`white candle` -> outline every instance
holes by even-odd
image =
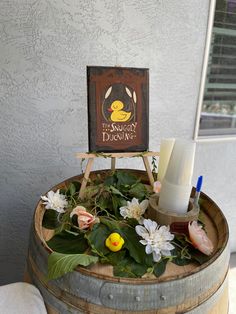
[[[191,183],[193,171],[196,144],[194,142],[181,140],[176,140],[174,145],[167,169],[165,177],[162,183],[160,194],[159,203],[159,207],[165,210],[168,210],[179,213],[186,213],[188,208],[189,200],[192,187]]]
[[[174,145],[166,173],[166,180],[173,184],[184,185],[190,185],[191,183],[193,172],[195,152],[196,145],[195,143],[191,141],[181,140],[176,140]]]
[[[160,153],[158,165],[158,181],[162,182],[163,178],[164,178],[169,161],[171,155],[175,140],[174,138],[167,138],[162,140],[161,139],[160,152]]]
[[[190,185],[185,185],[187,186],[172,184],[169,182],[164,178],[161,188],[158,206],[162,209],[182,214],[186,213],[188,208],[190,195],[191,193],[192,186]]]

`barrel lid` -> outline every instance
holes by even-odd
[[[172,263],[168,263],[165,273],[158,278],[129,278],[113,277],[113,270],[112,266],[108,265],[95,264],[87,268],[81,267],[77,267],[76,271],[80,272],[83,274],[115,282],[132,283],[139,284],[161,282],[174,280],[186,277],[198,272],[212,264],[222,253],[227,248],[229,234],[227,222],[222,212],[215,202],[209,197],[205,193],[201,192],[201,203],[200,205],[202,213],[202,217],[206,226],[207,233],[214,245],[214,253],[212,254],[212,258],[202,265],[191,264],[183,266],[178,266]],[[45,209],[40,200],[36,207],[34,217],[34,227],[36,235],[41,242],[48,255],[52,250],[47,246],[46,241],[53,236],[53,231],[42,227],[42,221]],[[132,172],[141,178],[142,182],[146,184],[148,183],[148,178],[145,171],[130,169],[118,169],[120,170]],[[58,184],[51,189],[55,190],[61,188],[73,181],[82,179],[82,175],[78,175],[70,178]],[[108,170],[99,170],[91,172],[91,177],[98,175],[96,174],[105,175]],[[192,193],[194,193],[193,189]]]

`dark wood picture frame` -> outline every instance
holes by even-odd
[[[87,66],[87,73],[88,95],[88,110],[89,152],[116,152],[131,151],[136,152],[148,150],[149,136],[149,69],[143,68],[111,67],[97,66]]]

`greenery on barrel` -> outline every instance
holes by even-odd
[[[48,279],[55,279],[75,269],[78,265],[86,267],[94,263],[108,264],[113,266],[113,276],[136,278],[144,277],[149,278],[158,277],[164,273],[168,261],[181,266],[193,262],[202,263],[209,259],[211,249],[200,252],[201,246],[196,249],[197,244],[192,242],[196,237],[189,235],[188,223],[182,224],[177,231],[169,226],[161,226],[148,218],[148,199],[154,192],[142,183],[139,177],[125,171],[116,171],[108,173],[105,178],[98,175],[87,185],[83,198],[78,198],[81,185],[78,181],[71,182],[66,188],[55,191],[49,191],[46,196],[42,196],[42,201],[46,209],[43,218],[43,228],[54,229],[54,235],[47,243],[53,252],[49,255],[48,264]],[[198,228],[203,234],[201,241],[206,235],[203,229],[198,224]]]

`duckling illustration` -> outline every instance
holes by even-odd
[[[107,239],[106,238],[105,244],[109,249],[110,250],[114,252],[116,252],[120,250],[121,250],[122,247],[124,243],[124,239],[119,235],[121,234],[114,232],[116,233],[111,233]]]
[[[110,117],[111,121],[116,122],[125,122],[129,120],[131,115],[131,112],[127,112],[123,110],[122,110],[124,106],[123,102],[118,100],[114,100],[116,101],[113,101],[110,108],[108,108],[108,111],[112,112]]]

